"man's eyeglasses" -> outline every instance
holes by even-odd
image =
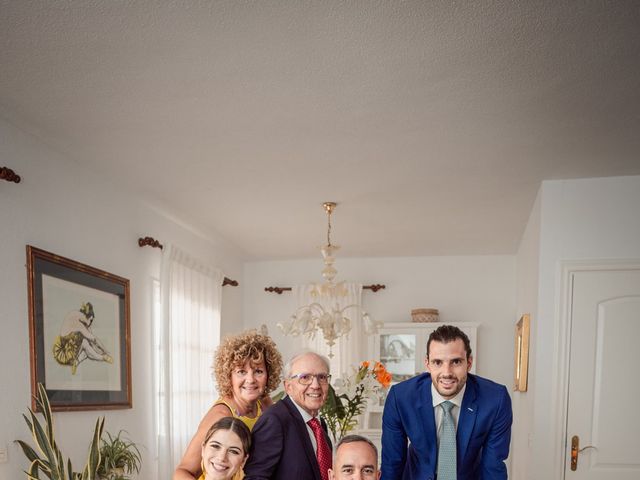
[[[323,373],[315,374],[302,373],[290,376],[289,379],[297,378],[299,383],[302,385],[309,385],[313,383],[313,378],[315,377],[320,385],[324,385],[328,384],[331,379],[331,375]]]

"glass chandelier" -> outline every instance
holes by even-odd
[[[285,335],[295,336],[304,335],[311,339],[320,331],[326,343],[329,347],[329,357],[333,357],[332,348],[340,337],[349,335],[352,324],[351,319],[347,316],[347,312],[358,313],[359,304],[351,304],[340,307],[349,292],[344,281],[336,283],[334,280],[337,274],[337,270],[334,266],[335,260],[334,254],[340,247],[331,243],[331,216],[337,204],[333,202],[326,202],[322,204],[327,214],[327,244],[320,248],[324,263],[324,267],[321,272],[325,282],[312,284],[310,294],[315,301],[307,305],[299,307],[287,322],[279,322],[277,325]],[[362,310],[362,321],[365,334],[375,333],[377,329],[377,324],[371,320],[368,314]]]

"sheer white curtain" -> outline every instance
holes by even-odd
[[[331,360],[331,371],[334,379],[340,378],[342,374],[351,372],[351,365],[356,366],[365,359],[363,355],[366,351],[363,325],[362,320],[362,284],[344,283],[348,294],[339,300],[339,309],[352,304],[356,306],[346,309],[343,315],[351,320],[351,330],[348,337],[342,337],[337,340],[332,350],[334,356]],[[321,297],[311,295],[313,284],[294,286],[293,291],[296,305],[294,309],[316,302],[322,305],[326,310],[330,311],[333,305]],[[322,333],[318,332],[314,339],[310,340],[304,337],[304,347],[312,349],[327,356],[329,355],[329,348],[324,339]]]
[[[171,479],[174,470],[203,415],[216,398],[211,375],[212,354],[220,341],[220,312],[223,275],[221,271],[204,264],[172,245],[168,245],[164,248],[160,284],[161,310],[160,327],[157,331],[158,365],[158,436],[159,478]]]

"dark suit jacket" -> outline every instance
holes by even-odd
[[[252,431],[252,445],[248,461],[244,466],[245,480],[286,480],[300,479],[307,480],[321,480],[320,472],[315,454],[306,425],[301,415],[291,399],[287,396],[266,410],[258,420]],[[321,420],[322,425],[326,433],[326,424]],[[331,446],[330,438],[326,435],[327,442]]]
[[[392,387],[385,402],[383,417],[382,446],[382,480],[434,480],[437,468],[437,436],[431,389],[431,374],[425,373]],[[484,378],[469,374],[459,416],[457,431],[457,480],[507,480],[507,471],[504,462],[509,452],[512,417],[511,400],[505,387]]]

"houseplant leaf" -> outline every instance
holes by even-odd
[[[21,447],[23,452],[28,459],[32,462],[38,458],[38,456],[36,452],[25,442],[20,440],[16,440],[16,441],[20,446]]]
[[[42,474],[51,480],[79,480],[83,478],[87,480],[97,480],[96,472],[100,461],[100,442],[104,424],[104,417],[100,417],[96,422],[91,443],[89,449],[88,459],[82,473],[74,472],[71,461],[67,458],[66,469],[63,455],[56,443],[50,404],[43,384],[38,384],[36,403],[42,411],[44,427],[30,408],[29,415],[22,415],[32,435],[35,444],[35,448],[20,440],[16,440],[25,455],[30,462],[29,468],[25,472],[27,480],[40,480]]]

